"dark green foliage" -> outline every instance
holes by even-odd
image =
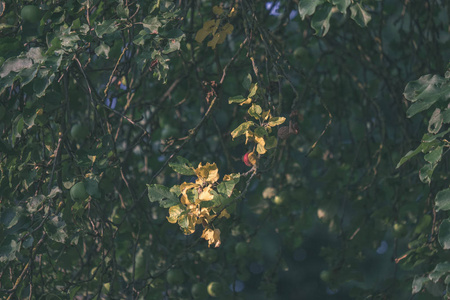
[[[210,282],[217,282],[219,299],[420,299],[442,298],[450,281],[449,251],[450,247],[450,199],[448,170],[450,77],[449,3],[445,1],[329,0],[269,1],[126,1],[122,0],[24,1],[0,0],[0,295],[7,299],[204,299]],[[221,246],[213,249],[200,236],[202,223],[192,235],[183,235],[178,224],[168,223],[168,208],[177,207],[181,191],[173,186],[195,181],[197,164],[216,163],[221,177],[233,173],[229,180],[214,183],[214,204],[203,203],[204,209],[213,204],[226,209],[232,217],[212,220],[211,224],[221,230]],[[209,19],[221,25],[209,30],[203,43],[195,41],[196,34]],[[250,127],[261,140],[258,151],[245,139]],[[241,158],[253,150],[258,159],[256,166],[246,166]],[[279,126],[288,126],[286,140],[276,139]],[[186,229],[189,223],[184,206],[178,205]],[[222,32],[223,43],[214,42],[214,34]],[[191,189],[188,199],[195,199],[200,190]],[[213,12],[213,5],[221,6],[223,13]],[[245,104],[252,97],[260,102]],[[263,122],[265,111],[272,114]]]

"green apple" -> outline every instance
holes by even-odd
[[[217,259],[218,257],[217,250],[211,249],[204,249],[206,250],[199,251],[200,259],[204,262],[209,264],[213,263],[218,260]]]
[[[191,292],[193,298],[196,299],[200,300],[207,299],[208,297],[208,293],[206,284],[202,283],[194,283],[196,284],[192,285]]]
[[[33,5],[27,5],[23,7],[21,11],[21,16],[24,21],[31,23],[38,23],[40,20],[40,12],[37,6]]]
[[[395,222],[393,226],[394,236],[398,238],[405,236],[407,232],[407,229],[405,225],[400,223]]]
[[[169,284],[174,285],[178,285],[184,282],[184,274],[182,270],[178,269],[172,269],[167,272],[166,278]]]
[[[71,136],[77,141],[81,141],[85,139],[89,133],[89,129],[86,125],[78,123],[79,124],[75,124],[71,129]]]
[[[248,246],[246,242],[238,242],[235,246],[235,252],[238,257],[243,257],[247,255],[248,251]]]
[[[330,281],[331,277],[331,272],[327,270],[323,270],[322,272],[321,270],[320,276],[321,280],[328,283]]]
[[[218,297],[222,295],[223,293],[223,287],[221,283],[214,281],[208,284],[207,290],[209,295],[213,297]]]
[[[72,186],[72,187],[70,190],[70,194],[71,198],[75,201],[80,201],[84,200],[88,197],[88,193],[87,193],[83,182],[79,182]]]

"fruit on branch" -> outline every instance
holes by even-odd
[[[23,7],[21,11],[21,16],[24,21],[31,23],[38,23],[40,20],[40,12],[38,8],[34,5],[27,5]]]
[[[77,141],[81,141],[85,139],[88,135],[89,133],[89,129],[86,125],[78,123],[79,124],[75,124],[71,129],[71,136]]]
[[[249,160],[249,156],[250,152],[249,152],[245,153],[245,154],[242,159],[245,164],[246,165],[250,167],[251,165],[252,167],[252,165]]]
[[[239,242],[235,245],[235,252],[238,257],[243,257],[247,255],[248,251],[248,246],[246,242],[241,242],[243,241]]]
[[[73,201],[80,201],[84,200],[89,196],[88,193],[87,193],[83,182],[77,182],[70,190],[70,195]]]
[[[201,300],[209,298],[208,297],[208,293],[206,284],[202,283],[196,283],[192,286],[191,291],[192,297],[195,299]]]
[[[172,285],[178,285],[184,282],[184,275],[181,269],[172,269],[168,271],[166,277],[168,283]]]
[[[214,282],[210,282],[207,288],[208,294],[212,297],[218,297],[223,294],[223,288],[221,283],[213,281]]]
[[[285,139],[289,138],[290,134],[289,130],[289,126],[283,126],[278,129],[278,133],[277,134],[280,139],[287,140]]]

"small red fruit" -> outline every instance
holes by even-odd
[[[247,166],[251,167],[252,165],[249,159],[249,156],[250,152],[247,152],[243,157],[242,159],[246,166]]]

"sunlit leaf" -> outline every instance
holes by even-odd
[[[195,175],[195,172],[193,167],[191,163],[186,159],[180,156],[177,156],[176,158],[177,162],[169,162],[169,166],[176,172],[182,175]]]
[[[241,124],[235,129],[231,132],[231,135],[233,139],[245,133],[250,127],[254,125],[255,124],[251,121],[248,121]]]
[[[148,197],[151,203],[152,202],[159,202],[160,206],[166,208],[176,205],[180,202],[177,196],[171,192],[170,191],[168,187],[161,185],[157,184],[153,184],[151,185],[147,184],[148,190]]]

